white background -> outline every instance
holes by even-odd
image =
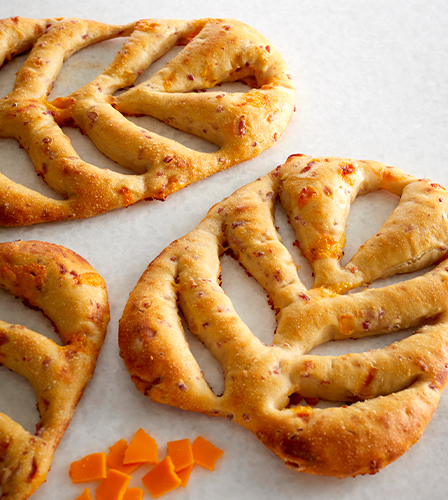
[[[375,475],[347,479],[321,478],[290,471],[250,433],[236,424],[155,404],[136,391],[118,354],[118,322],[128,296],[144,269],[169,243],[195,227],[213,204],[284,162],[290,154],[302,152],[314,156],[337,156],[375,160],[396,166],[417,177],[427,177],[448,187],[446,143],[448,135],[448,4],[443,0],[348,0],[204,1],[135,0],[131,2],[81,0],[71,1],[0,1],[0,18],[19,15],[30,17],[79,17],[120,24],[144,18],[172,18],[233,17],[255,27],[283,56],[296,83],[296,113],[277,144],[256,158],[193,185],[161,202],[146,202],[87,220],[37,225],[32,227],[0,229],[0,241],[39,239],[63,245],[82,255],[106,279],[112,315],[107,338],[100,356],[97,370],[57,451],[47,481],[32,498],[36,500],[72,500],[82,492],[84,485],[72,485],[68,475],[69,463],[89,453],[105,450],[123,436],[129,441],[140,426],[158,441],[163,458],[167,441],[201,434],[226,451],[213,473],[196,467],[186,489],[180,488],[165,497],[178,500],[191,499],[332,499],[445,499],[448,486],[448,393],[444,396],[421,440],[405,455]],[[266,302],[265,294],[235,263],[223,259],[223,283],[247,323],[257,335],[269,340],[276,322]],[[32,431],[38,419],[35,395],[27,381],[2,367],[0,371],[0,409]],[[380,192],[354,204],[347,230],[347,255],[375,231],[397,202]],[[65,65],[52,95],[72,91],[96,76],[115,55],[107,48],[98,47],[75,55]],[[13,139],[0,139],[2,173],[42,192],[49,193],[37,177],[28,158]],[[19,323],[54,338],[50,324],[36,312],[27,309],[3,290],[0,296],[0,318],[5,321]],[[109,165],[77,131],[69,131],[73,144],[84,160],[100,166]],[[213,361],[196,345],[196,354],[212,385],[218,390],[223,378]],[[18,62],[7,65],[0,71],[0,88],[4,96],[11,88]],[[301,277],[307,285],[311,284],[309,272],[305,264]],[[279,216],[279,224],[286,241],[291,238]],[[140,485],[137,473],[133,485]]]

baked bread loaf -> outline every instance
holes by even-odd
[[[18,226],[50,221],[85,218],[146,199],[163,199],[181,188],[221,170],[254,157],[277,141],[292,116],[294,105],[294,86],[283,59],[267,40],[249,26],[231,19],[169,20],[148,19],[121,26],[115,26],[79,19],[39,20],[13,18],[0,21],[0,64],[33,46],[29,56],[18,73],[12,93],[0,100],[0,137],[15,138],[29,155],[38,174],[62,199],[50,198],[0,175],[0,225]],[[70,95],[48,102],[47,98],[64,61],[73,54],[86,46],[116,37],[128,37],[112,63],[90,83]],[[125,115],[150,115],[177,129],[193,134],[216,145],[217,152],[196,151],[141,127],[128,120]],[[128,175],[90,165],[81,159],[62,130],[62,126],[77,127],[90,138],[101,152],[130,171]],[[176,45],[185,46],[171,61],[147,80],[134,87],[134,82],[149,66]],[[230,93],[216,87],[223,83],[237,81],[249,84],[247,92]]]
[[[448,375],[448,260],[448,197],[444,188],[430,180],[414,178],[398,169],[377,162],[335,158],[314,158],[294,154],[282,165],[214,206],[197,228],[171,244],[147,268],[129,298],[120,322],[119,335],[120,353],[137,388],[154,401],[213,416],[224,416],[249,429],[291,468],[313,474],[343,477],[376,472],[403,454],[421,436],[438,403]],[[270,346],[260,341],[241,320],[220,284],[220,255],[229,250],[266,291],[279,323]],[[363,244],[347,265],[341,266],[340,261],[345,241],[345,227],[350,205],[356,196],[384,188],[402,199],[379,232]],[[416,332],[386,347],[365,352],[331,356],[309,355],[311,348],[332,340],[380,335],[413,327]],[[314,268],[314,287],[308,290],[300,281],[293,258],[282,243],[274,223],[275,201],[280,200],[294,229],[301,251]],[[224,389],[221,395],[212,392],[186,342],[180,313],[191,330],[221,364],[224,374]],[[371,282],[396,274],[419,270],[439,262],[425,274],[381,288],[367,287]],[[312,399],[335,402],[329,409],[311,404]]]
[[[102,278],[83,258],[71,251],[58,245],[36,241],[19,241],[12,243],[0,243],[0,287],[25,300],[31,307],[40,309],[53,323],[62,341],[62,347],[46,337],[21,326],[0,321],[0,363],[27,378],[36,392],[40,419],[34,436],[5,414],[0,413],[0,471],[1,499],[22,500],[28,498],[45,480],[55,451],[69,423],[87,384],[92,377],[109,320],[109,308],[105,284]]]

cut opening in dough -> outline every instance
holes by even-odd
[[[234,257],[227,253],[220,258],[221,266],[221,271],[222,287],[231,300],[236,312],[257,338],[268,345],[272,343],[275,330],[277,325],[275,317],[275,313],[272,308],[267,306],[269,299],[268,295],[253,277],[247,275],[245,270]],[[252,307],[248,308],[247,303],[250,303]]]
[[[40,416],[37,407],[37,396],[31,384],[26,378],[4,366],[0,366],[0,411],[19,424],[33,436],[36,431],[36,426],[40,420]]]
[[[59,97],[63,97],[68,95],[92,81],[106,69],[113,60],[119,50],[129,37],[122,37],[103,41],[89,46],[80,51],[75,53],[64,62],[48,98],[49,103]]]
[[[220,364],[213,356],[209,350],[190,330],[182,316],[182,324],[184,328],[185,336],[192,354],[202,371],[205,379],[214,393],[219,396],[224,392],[224,377],[223,370]]]
[[[211,142],[205,140],[196,136],[174,128],[151,116],[127,116],[126,118],[131,122],[142,128],[147,130],[149,134],[154,133],[158,135],[172,140],[192,150],[207,153],[212,153],[218,151],[219,147]]]
[[[314,280],[313,271],[309,262],[302,254],[297,239],[297,237],[292,228],[287,214],[279,200],[276,201],[275,208],[275,224],[283,244],[290,253],[295,263],[298,267],[298,275],[301,281],[306,287],[308,289],[312,288]]]
[[[125,175],[134,175],[134,172],[121,166],[109,158],[96,148],[96,147],[78,128],[63,127],[62,130],[70,140],[72,145],[82,160],[99,168],[113,171]]]
[[[29,306],[26,302],[21,299],[16,297],[5,290],[0,289],[0,300],[3,306],[5,306],[2,315],[1,320],[11,324],[19,324],[48,338],[61,347],[63,344],[53,324],[41,311]]]
[[[346,243],[341,261],[341,266],[345,266],[363,243],[376,234],[393,211],[399,204],[400,198],[385,190],[379,190],[359,196],[353,201],[347,221],[346,230]]]
[[[27,154],[16,140],[7,138],[0,138],[0,149],[2,152],[2,158],[0,162],[0,174],[14,182],[54,200],[63,200],[62,196],[48,186],[42,178],[36,174],[35,167]]]

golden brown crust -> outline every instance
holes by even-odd
[[[0,243],[0,287],[25,300],[30,306],[41,309],[55,325],[63,344],[59,346],[49,339],[20,325],[13,325],[0,321],[0,363],[27,378],[36,392],[38,409],[41,417],[34,436],[4,414],[0,413],[0,478],[3,498],[10,500],[22,500],[29,497],[45,480],[54,452],[71,420],[74,411],[95,368],[97,358],[104,339],[109,318],[109,308],[105,284],[102,278],[83,258],[71,251],[58,245],[35,241],[18,241],[13,243]]]
[[[0,46],[0,66],[6,61],[10,60],[15,56],[24,52],[30,49],[48,26],[56,20],[54,19],[41,19],[37,20],[23,17],[12,17],[12,18],[1,20],[0,23],[2,30],[1,38],[2,42]]]
[[[426,179],[416,179],[398,169],[376,162],[292,155],[286,163],[213,207],[198,227],[169,246],[148,267],[131,294],[119,324],[120,353],[138,389],[156,401],[213,416],[227,416],[250,430],[291,468],[315,474],[343,477],[376,472],[402,454],[420,438],[436,407],[448,373],[448,259],[424,275],[394,285],[347,294],[343,293],[393,274],[422,269],[447,257],[448,203],[445,189]],[[228,248],[266,291],[277,314],[278,326],[271,345],[261,343],[239,317],[220,285],[220,255]],[[402,199],[381,230],[361,247],[348,264],[341,268],[340,260],[345,240],[345,226],[350,204],[357,195],[384,188]],[[328,341],[382,334],[409,327],[418,328],[415,334],[382,349],[339,356],[321,356],[306,354],[314,347]],[[315,274],[314,288],[308,290],[300,281],[294,261],[282,243],[273,219],[276,199],[283,203],[303,254],[309,259]],[[225,381],[223,395],[217,396],[209,387],[185,340],[179,307],[189,327],[222,365]],[[325,409],[290,404],[298,394],[299,398],[328,400],[345,404]]]
[[[146,199],[162,199],[186,185],[255,156],[276,143],[293,113],[294,87],[282,57],[259,33],[243,23],[229,19],[205,19],[190,21],[149,19],[121,26],[115,26],[79,19],[40,21],[16,18],[0,21],[0,62],[33,45],[30,55],[17,75],[13,91],[0,101],[0,137],[16,138],[30,156],[38,173],[49,186],[64,199],[58,200],[49,198],[0,176],[0,224],[8,226],[25,225],[48,221],[85,218]],[[120,36],[129,37],[109,67],[90,83],[68,96],[48,102],[47,97],[65,59],[88,45]],[[195,151],[131,123],[125,115],[151,115],[177,129],[196,135],[216,145],[219,150],[209,153]],[[105,155],[131,171],[134,175],[126,175],[89,165],[80,158],[63,132],[61,126],[78,126]],[[166,65],[146,81],[115,96],[116,91],[133,85],[136,79],[156,60],[176,45],[184,44],[184,48]],[[243,81],[253,86],[247,92],[229,93],[222,90],[203,92],[224,82]]]

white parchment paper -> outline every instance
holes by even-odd
[[[62,2],[53,0],[0,2],[0,18],[18,15],[37,18],[64,16],[89,18],[108,23],[122,23],[144,18],[171,18],[234,17],[256,28],[283,54],[297,87],[296,112],[278,144],[254,159],[181,190],[163,202],[150,201],[90,219],[18,228],[0,228],[0,241],[39,239],[63,245],[82,255],[106,279],[112,315],[107,337],[99,359],[97,370],[54,457],[54,461],[46,483],[32,496],[33,500],[73,500],[86,486],[72,484],[67,473],[71,462],[91,452],[104,451],[122,437],[129,441],[140,426],[156,438],[164,457],[166,441],[203,435],[225,451],[214,473],[196,467],[186,488],[179,488],[165,498],[184,499],[335,499],[443,499],[448,488],[448,393],[444,396],[422,439],[402,457],[375,475],[344,479],[323,478],[292,472],[248,431],[234,423],[155,404],[136,390],[118,354],[118,322],[129,294],[147,265],[171,242],[194,228],[213,204],[284,162],[290,154],[302,152],[314,156],[337,156],[375,160],[394,165],[415,176],[429,178],[447,187],[446,145],[448,134],[448,5],[444,1],[406,0],[350,0],[204,1],[135,0],[131,2],[79,0]],[[234,301],[237,311],[257,336],[269,342],[276,325],[264,291],[229,257],[223,258],[223,286]],[[398,200],[382,192],[355,201],[348,224],[346,258],[378,229],[396,205]],[[119,45],[113,42],[86,49],[66,61],[51,96],[68,94],[96,76],[111,61]],[[0,368],[0,409],[32,432],[38,419],[35,394],[28,382],[5,368]],[[38,178],[25,152],[13,140],[0,139],[0,171],[9,177],[50,196],[55,196]],[[12,323],[21,323],[58,341],[48,321],[7,293],[0,290],[0,319]],[[81,158],[101,167],[120,169],[101,155],[89,141],[76,130],[66,130]],[[213,388],[219,392],[223,383],[221,369],[204,348],[191,337],[191,347]],[[207,150],[210,146],[146,118],[144,125],[192,147]],[[9,92],[24,55],[0,70],[0,90],[2,96]],[[277,220],[282,236],[298,262],[301,258],[292,244],[294,237],[280,209]],[[339,349],[362,350],[388,344],[387,338],[345,345]],[[301,260],[300,277],[307,286],[312,285],[311,270]],[[338,352],[336,346],[327,346],[320,353]],[[135,473],[132,486],[141,486],[139,473]]]

